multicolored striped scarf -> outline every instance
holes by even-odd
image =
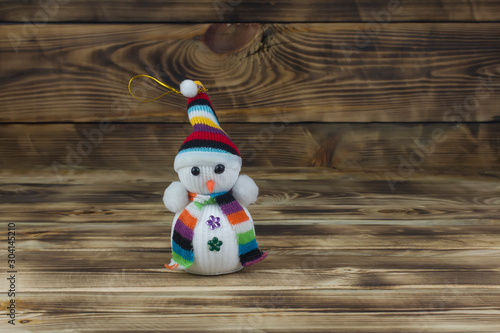
[[[203,206],[210,204],[218,204],[221,210],[228,220],[236,234],[239,251],[240,262],[244,267],[249,266],[262,260],[267,256],[267,252],[263,252],[259,250],[254,231],[252,222],[242,207],[233,196],[231,192],[223,192],[209,195],[205,195],[189,193],[191,202],[179,216],[175,224],[172,239],[172,258],[176,263],[185,268],[189,267],[193,264],[194,258],[193,247],[192,243],[194,231],[196,225]]]

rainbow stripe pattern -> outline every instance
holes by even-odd
[[[233,196],[231,192],[224,192],[209,195],[193,194],[189,194],[192,201],[180,215],[175,224],[172,240],[172,259],[178,264],[186,268],[190,267],[193,263],[194,259],[193,247],[192,243],[194,230],[203,206],[210,204],[218,204],[224,214],[236,232],[240,261],[243,267],[247,267],[262,260],[267,256],[267,252],[263,252],[259,250],[252,222],[242,207]]]
[[[230,154],[240,156],[240,154],[237,148],[220,126],[219,121],[207,93],[201,92],[194,97],[189,99],[187,109],[188,115],[190,122],[193,126],[193,132],[185,140],[179,150],[179,154],[187,152],[213,152]]]

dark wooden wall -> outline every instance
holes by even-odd
[[[0,42],[1,65],[0,88],[0,147],[2,168],[50,169],[55,162],[57,171],[95,168],[163,171],[172,164],[175,151],[189,131],[184,97],[170,95],[148,105],[134,100],[127,91],[128,79],[137,74],[150,74],[176,87],[185,78],[199,79],[207,86],[219,117],[246,157],[245,166],[301,167],[324,166],[344,170],[397,172],[399,164],[421,149],[415,141],[432,145],[434,129],[442,139],[415,167],[420,171],[489,172],[497,170],[499,165],[500,73],[499,4],[495,1],[313,1],[144,1],[59,1],[37,2],[1,1],[0,32],[4,37]],[[86,137],[83,131],[100,131],[90,148],[75,158],[68,157]],[[136,81],[152,97],[162,91],[144,82]],[[109,125],[108,131],[98,129],[100,121]]]

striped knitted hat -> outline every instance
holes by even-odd
[[[241,168],[242,160],[239,152],[234,144],[220,126],[219,122],[205,88],[199,81],[186,80],[181,83],[180,88],[182,94],[189,98],[187,108],[189,120],[193,127],[193,131],[186,139],[182,145],[174,161],[174,168],[176,172],[181,168],[187,166],[214,166],[221,164],[230,168]]]

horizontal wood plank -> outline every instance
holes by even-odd
[[[281,181],[286,180],[290,181],[297,180],[320,180],[342,182],[348,180],[363,182],[372,181],[385,181],[384,173],[376,172],[344,172],[326,167],[252,167],[244,166],[242,172],[258,180],[274,180]],[[118,170],[96,169],[76,169],[66,175],[56,183],[79,185],[102,184],[137,184],[145,181],[151,183],[157,182],[162,183],[178,180],[178,176],[172,168],[151,171],[143,170]],[[0,184],[12,183],[14,179],[20,184],[56,184],[54,177],[54,171],[50,168],[40,168],[32,169],[20,168],[16,169],[2,168],[0,172]],[[482,172],[471,174],[415,172],[408,178],[412,181],[436,181],[441,183],[452,182],[496,182],[496,178],[500,178],[500,172],[492,170],[491,172]]]
[[[248,172],[254,178],[260,189],[259,201],[249,209],[257,225],[295,225],[319,224],[332,225],[364,224],[419,225],[428,227],[443,225],[453,226],[468,225],[497,225],[500,214],[498,190],[500,178],[489,176],[467,178],[460,175],[444,177],[431,177],[423,175],[397,184],[393,193],[383,174],[374,174],[371,179],[365,175],[341,173],[330,170],[331,178],[318,179],[302,177],[277,180],[268,179],[267,173]],[[83,224],[79,230],[83,236],[93,228],[92,224],[120,222],[153,224],[163,227],[171,223],[174,215],[167,211],[162,202],[163,191],[176,177],[172,175],[159,178],[154,174],[152,179],[147,179],[145,173],[136,178],[133,173],[119,173],[113,176],[105,172],[101,174],[94,172],[88,185],[81,179],[68,178],[66,182],[57,183],[46,173],[45,182],[39,180],[32,183],[26,178],[22,184],[9,177],[2,178],[0,188],[2,214],[0,220],[6,222],[54,222]],[[33,237],[54,237],[58,235],[57,230],[44,236],[46,224],[42,223],[34,231]],[[410,237],[413,231],[407,230],[398,242],[404,243],[405,237]],[[495,242],[484,241],[481,246],[490,247]],[[488,238],[486,230],[480,235]],[[168,233],[168,227],[162,231]],[[388,240],[395,235],[389,235]]]
[[[451,269],[459,264],[464,269],[472,267],[486,269],[497,263],[496,259],[500,252],[500,227],[493,225],[447,225],[421,226],[416,222],[411,226],[395,226],[381,222],[369,224],[345,225],[335,223],[312,225],[312,223],[299,225],[264,224],[258,220],[256,229],[260,246],[283,259],[280,267],[294,267],[288,261],[293,255],[316,256],[326,265],[331,268],[339,262],[346,264],[350,262],[360,268],[376,263],[382,267],[391,268],[408,268],[407,264],[414,268],[424,269],[431,265],[438,269]],[[137,221],[116,223],[92,223],[82,224],[27,222],[16,222],[18,252],[25,268],[31,271],[50,270],[57,270],[68,265],[68,255],[61,251],[71,251],[73,256],[81,258],[79,262],[70,265],[78,265],[78,270],[99,269],[90,258],[95,254],[108,263],[102,269],[113,269],[117,265],[124,268],[148,269],[147,261],[154,258],[165,257],[165,253],[170,252],[170,234],[172,219],[165,218],[163,223],[149,223]],[[128,252],[132,255],[144,258],[146,267],[137,263],[129,264],[121,262],[126,255],[122,252]],[[45,264],[29,264],[25,259],[50,255],[52,262]],[[7,250],[7,243],[1,245],[0,249]],[[408,258],[399,258],[398,256],[413,257],[410,264]],[[476,262],[475,258],[483,255],[483,260]],[[360,256],[355,259],[348,259],[350,255]],[[93,252],[87,254],[82,251]]]
[[[419,290],[405,289],[393,290],[387,289],[359,290],[325,289],[260,291],[256,290],[199,291],[195,290],[178,291],[174,290],[158,293],[145,292],[139,293],[129,292],[124,294],[101,290],[87,293],[77,292],[58,293],[46,291],[25,292],[22,313],[67,314],[74,312],[112,313],[116,314],[134,312],[143,314],[152,313],[159,315],[163,313],[182,315],[188,312],[195,314],[206,313],[208,308],[218,308],[234,314],[241,314],[269,310],[288,312],[295,311],[326,311],[340,313],[390,312],[395,314],[416,311],[425,311],[438,315],[443,305],[451,311],[469,310],[472,306],[477,310],[490,310],[496,308],[500,295],[499,290],[478,288],[459,289],[457,285],[450,284],[446,287]],[[129,303],[128,299],[135,300]]]
[[[36,327],[38,332],[60,329],[70,330],[83,327],[98,331],[104,331],[106,317],[113,321],[128,318],[125,325],[114,328],[123,331],[134,329],[142,331],[180,331],[187,330],[191,332],[222,331],[283,331],[310,332],[332,332],[326,322],[345,332],[423,332],[458,332],[466,329],[470,332],[488,332],[499,326],[493,318],[500,295],[497,290],[485,289],[462,290],[451,285],[446,288],[430,290],[344,290],[340,289],[318,290],[234,291],[181,291],[129,293],[108,291],[51,293],[46,291],[24,293],[22,314],[19,326],[26,329]],[[215,317],[218,325],[212,327]],[[192,317],[198,316],[194,323]]]
[[[500,46],[499,39],[500,23],[457,24],[445,23],[393,23],[375,28],[362,23],[328,24],[202,24],[198,25],[140,24],[87,25],[47,24],[28,36],[23,25],[0,25],[0,34],[10,36],[0,41],[2,60],[0,87],[1,110],[0,122],[89,122],[110,121],[131,122],[186,122],[186,98],[171,94],[151,103],[142,103],[132,98],[127,89],[128,79],[138,74],[150,74],[175,87],[185,78],[199,79],[208,87],[211,99],[221,120],[225,122],[273,122],[284,118],[288,122],[314,121],[321,122],[419,122],[491,121],[499,119]],[[133,88],[136,93],[147,98],[157,96],[163,91],[138,79]],[[365,29],[375,29],[376,33],[366,33]]]
[[[122,0],[110,0],[95,2],[76,0],[64,0],[20,3],[13,0],[1,0],[0,6],[4,9],[1,13],[0,20],[10,22],[24,22],[23,18],[27,17],[29,21],[42,22],[159,22],[312,22],[376,21],[376,17],[371,12],[388,11],[392,21],[491,21],[500,19],[498,2],[489,0],[458,1],[448,0],[397,1],[377,0],[363,0],[354,2],[346,0],[336,0],[290,1],[276,0],[271,2],[259,0],[235,1],[224,0],[216,1],[209,0],[187,1],[176,0],[159,2],[150,0],[138,2]]]
[[[437,313],[419,312],[398,313],[394,314],[384,313],[339,314],[326,311],[311,312],[297,311],[285,312],[280,309],[276,310],[268,310],[235,315],[222,309],[216,313],[209,312],[204,316],[196,316],[188,313],[183,315],[155,314],[137,314],[133,313],[119,314],[97,314],[77,313],[49,315],[39,314],[31,314],[26,316],[27,324],[32,323],[37,332],[52,332],[56,331],[67,332],[84,329],[93,332],[189,332],[199,333],[210,332],[263,332],[319,332],[332,332],[332,326],[338,332],[368,332],[372,333],[405,332],[412,333],[431,332],[439,333],[474,332],[497,332],[500,328],[497,320],[499,313],[494,310],[477,311],[469,310],[465,314],[461,311],[441,311]],[[31,327],[26,325],[26,330]]]
[[[383,173],[386,179],[399,184],[416,173],[437,171],[450,173],[499,171],[500,164],[500,123],[434,124],[345,124],[309,123],[299,124],[275,123],[271,124],[222,124],[224,128],[239,149],[246,167],[284,168],[289,167],[328,167],[340,171],[363,171]],[[97,124],[0,124],[0,165],[2,169],[21,170],[50,170],[54,181],[58,182],[78,170],[115,170],[172,172],[174,159],[182,143],[192,130],[192,125],[160,124],[110,124],[105,130]]]
[[[429,262],[425,263],[425,258],[413,257],[414,252],[403,251],[388,253],[393,256],[401,256],[406,259],[406,263],[402,264],[403,259],[398,260],[399,264],[393,264],[386,267],[389,260],[378,260],[372,256],[373,262],[369,262],[370,252],[353,250],[336,262],[340,255],[319,255],[322,249],[317,249],[315,254],[282,256],[271,250],[266,260],[237,274],[220,276],[196,276],[183,272],[171,273],[163,266],[170,261],[171,253],[100,251],[19,252],[18,274],[24,278],[19,281],[19,289],[28,292],[136,292],[183,292],[197,290],[207,292],[241,291],[240,292],[284,290],[369,290],[441,289],[446,288],[470,290],[482,288],[500,292],[500,273],[498,264],[494,259],[499,253],[479,253],[471,256],[463,252],[465,262],[447,257],[439,259],[439,252],[434,252]],[[490,264],[475,265],[488,255],[492,257],[486,261]],[[364,257],[360,263],[356,262],[360,257]]]

